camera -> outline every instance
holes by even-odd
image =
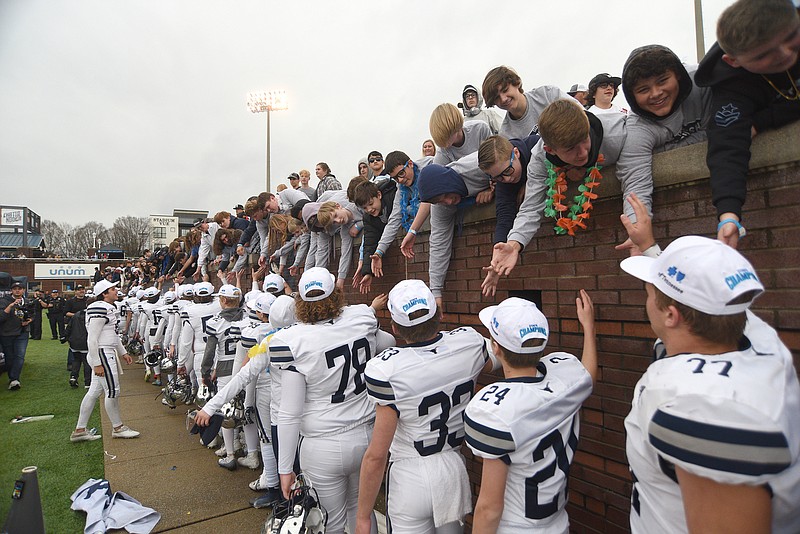
[[[30,315],[28,310],[24,308],[19,306],[15,306],[14,311],[14,315],[21,321],[25,321],[29,319]]]

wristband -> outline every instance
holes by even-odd
[[[417,231],[412,228],[409,228],[408,233],[413,234],[411,235],[417,236]]]
[[[655,244],[650,247],[643,251],[642,250],[642,255],[648,257],[654,258],[658,257],[661,253],[662,252],[658,244]]]
[[[375,253],[376,254],[380,257],[382,258],[384,256],[384,252],[379,249],[377,249]]]
[[[733,223],[737,227],[739,236],[740,238],[746,236],[747,233],[745,228],[740,224],[740,222],[732,218],[728,218],[720,221],[717,227],[718,233],[724,225],[729,223]]]

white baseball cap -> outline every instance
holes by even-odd
[[[270,324],[276,328],[284,328],[295,324],[297,321],[295,313],[296,306],[294,298],[287,295],[281,295],[275,299],[270,308]]]
[[[156,287],[153,286],[148,288],[144,290],[143,296],[145,299],[149,299],[160,294],[160,290]]]
[[[94,285],[93,290],[94,294],[99,296],[99,295],[107,290],[112,287],[117,286],[120,282],[110,282],[104,279],[98,282]]]
[[[177,294],[173,291],[167,291],[163,296],[164,302],[168,304],[174,303],[177,298]]]
[[[331,295],[335,288],[335,277],[326,269],[322,267],[314,267],[305,271],[301,277],[299,283],[299,292],[302,299],[307,302],[312,302],[321,300]],[[322,290],[323,294],[312,297],[307,297],[307,293],[314,290]]]
[[[730,315],[744,312],[765,289],[749,261],[737,251],[717,240],[699,236],[684,236],[675,240],[656,258],[641,256],[627,258],[620,263],[624,271],[646,282],[651,283],[665,295],[691,308],[710,315]],[[753,295],[744,302],[736,302],[743,294],[754,289]]]
[[[401,326],[408,327],[415,326],[425,322],[436,315],[437,309],[435,298],[428,286],[420,280],[404,280],[395,285],[388,295],[388,307],[393,321]],[[425,314],[414,319],[409,318],[410,314],[419,310],[428,310]]]
[[[200,282],[194,285],[194,296],[209,296],[213,294],[214,290],[213,285],[209,282]]]
[[[490,332],[492,337],[500,346],[509,351],[519,354],[532,354],[542,352],[547,342],[549,334],[548,320],[533,302],[517,297],[511,297],[506,299],[499,304],[482,309],[479,313],[479,319]],[[532,339],[541,339],[545,341],[539,345],[525,347],[524,343]]]
[[[265,277],[262,287],[263,291],[272,293],[276,292],[280,292],[284,290],[285,282],[284,278],[279,275],[274,273],[271,273]]]
[[[264,314],[269,316],[271,307],[275,301],[277,297],[269,293],[261,293],[258,297],[252,300],[248,305],[253,310]]]
[[[130,297],[135,297],[137,292],[138,291],[134,288],[132,288],[128,291],[127,296]]]
[[[140,300],[144,297],[145,291],[144,289],[138,289],[136,293],[135,297]]]
[[[221,297],[232,298],[241,298],[242,294],[241,290],[237,287],[231,284],[224,284],[220,289],[217,295]]]

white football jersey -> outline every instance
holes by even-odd
[[[120,339],[116,332],[116,326],[119,319],[115,305],[100,300],[92,303],[86,308],[85,323],[88,329],[90,322],[97,321],[104,324],[98,340],[98,346],[105,347],[118,347]]]
[[[675,473],[675,465],[692,474],[725,484],[768,485],[772,494],[772,531],[778,533],[800,533],[800,387],[789,350],[781,343],[775,331],[749,311],[744,346],[738,351],[715,355],[681,354],[664,358],[651,364],[636,386],[631,411],[625,421],[627,436],[626,449],[634,483],[632,495],[631,526],[634,533],[678,533],[687,531],[681,493]]]
[[[279,331],[272,337],[269,348],[271,363],[277,367],[302,373],[306,382],[306,395],[300,431],[303,436],[318,436],[343,429],[374,416],[374,408],[367,397],[364,370],[369,359],[375,355],[378,323],[372,309],[365,305],[345,306],[340,315],[334,319],[314,324],[299,323]]]
[[[217,341],[215,359],[217,363],[224,361],[233,361],[235,357],[237,345],[241,337],[241,319],[232,321],[218,314],[209,319],[206,324],[206,335],[215,337]]]
[[[494,361],[489,341],[471,327],[461,327],[448,332],[440,332],[433,341],[386,349],[367,364],[366,373],[367,388],[371,399],[378,404],[391,407],[398,413],[398,425],[390,449],[392,461],[408,458],[426,456],[459,448],[464,438],[463,412],[473,395],[477,378],[488,360]]]
[[[205,348],[207,336],[206,327],[206,323],[213,317],[221,311],[221,307],[217,299],[207,303],[196,303],[185,308],[181,313],[182,327],[180,341],[181,348],[179,351],[180,359],[191,357],[192,354],[202,353]]]
[[[543,357],[538,366],[539,376],[504,379],[483,388],[467,406],[465,417],[467,444],[478,457],[503,460],[508,466],[504,506],[499,532],[505,527],[512,531],[567,532],[568,518],[565,510],[569,469],[577,446],[579,434],[579,408],[592,392],[592,379],[580,361],[572,354],[556,352]]]
[[[193,302],[188,300],[179,300],[172,304],[173,310],[175,314],[175,323],[172,330],[172,336],[169,344],[175,345],[178,349],[183,322],[182,313],[188,307],[194,304]]]

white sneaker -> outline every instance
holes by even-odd
[[[257,451],[249,452],[246,457],[238,458],[237,461],[239,466],[248,468],[254,470],[260,468],[260,461]]]
[[[227,456],[225,445],[223,444],[222,446],[215,451],[215,455],[221,458],[223,458]]]
[[[131,429],[125,425],[124,425],[118,429],[114,429],[112,433],[112,438],[121,438],[125,439],[136,438],[141,434],[139,432]]]
[[[13,380],[9,382],[8,390],[16,390],[20,389],[21,385],[19,381],[17,380]]]
[[[73,431],[70,436],[70,441],[74,443],[82,441],[93,441],[101,438],[102,436],[98,434],[85,430],[81,431],[82,432]]]
[[[262,491],[270,489],[270,486],[266,483],[262,481],[260,476],[259,478],[255,480],[248,485],[251,490],[256,491]]]
[[[232,471],[237,469],[237,462],[235,456],[231,455],[230,456],[226,456],[218,460],[218,464],[222,467]]]

